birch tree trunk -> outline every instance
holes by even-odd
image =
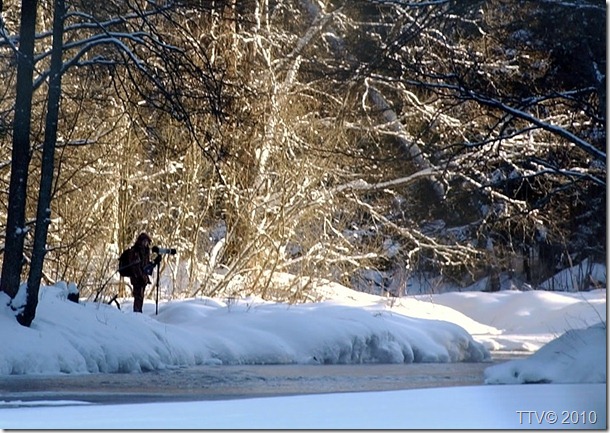
[[[411,157],[416,168],[421,171],[423,170],[430,173],[434,172],[434,167],[425,156],[420,147],[414,141],[409,139],[408,135],[405,128],[401,123],[395,111],[388,102],[381,92],[375,88],[367,84],[366,93],[369,99],[379,111],[389,130],[395,133],[396,139],[399,146],[403,151]],[[353,66],[358,67],[357,60],[354,56],[349,54],[344,42],[337,32],[333,32],[335,36],[335,43],[331,45],[332,48],[337,55],[346,57]],[[304,2],[307,10],[314,18],[314,24],[318,21],[323,21],[325,25],[331,15],[325,13],[319,5],[310,0]],[[445,188],[443,184],[434,177],[430,177],[429,180],[437,200],[442,200],[445,195]]]
[[[391,131],[395,133],[396,140],[402,150],[412,158],[413,163],[418,170],[424,170],[429,171],[433,169],[432,165],[426,158],[420,147],[414,141],[409,139],[407,132],[401,122],[396,113],[391,107],[387,101],[379,91],[373,87],[368,87],[367,91],[369,99],[374,103],[376,107],[381,113],[382,118],[386,121],[387,128]],[[438,200],[443,199],[445,194],[445,188],[443,184],[432,176],[429,179],[434,192]]]

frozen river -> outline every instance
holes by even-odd
[[[302,394],[394,390],[418,388],[476,385],[483,384],[484,370],[495,363],[507,361],[507,357],[494,357],[494,361],[485,363],[446,363],[327,365],[209,365],[133,374],[109,374],[0,376],[0,400],[6,402],[41,400],[74,400],[98,403],[131,403],[169,401],[212,400]]]

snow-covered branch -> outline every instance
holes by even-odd
[[[335,187],[332,192],[361,191],[368,191],[383,190],[389,188],[402,187],[423,178],[430,178],[441,174],[441,172],[432,168],[426,168],[415,173],[409,176],[382,182],[372,184],[362,179],[357,180]]]
[[[598,11],[602,13],[606,13],[606,7],[589,2],[580,0],[571,1],[549,0],[540,0],[541,3],[546,4],[557,6],[560,6],[576,10],[582,9],[589,10]]]
[[[507,104],[498,99],[483,95],[473,90],[464,88],[464,87],[448,83],[439,82],[435,83],[409,80],[409,84],[419,87],[433,89],[439,91],[448,91],[455,97],[462,100],[466,100],[475,101],[482,105],[500,110],[522,120],[526,121],[539,128],[563,138],[572,143],[596,159],[602,161],[606,161],[606,153],[570,131],[562,127],[543,120],[526,111]]]
[[[399,225],[390,220],[385,216],[381,214],[372,206],[368,203],[366,203],[354,196],[351,200],[368,211],[372,217],[380,222],[386,227],[393,229],[407,240],[411,244],[409,248],[429,251],[439,256],[445,264],[450,266],[463,264],[467,263],[481,253],[475,249],[466,245],[448,245],[440,243],[416,229],[412,227],[406,228]]]
[[[561,137],[574,144],[581,149],[592,156],[601,161],[606,161],[606,153],[598,149],[594,146],[568,130],[559,126],[548,123],[525,111],[515,108],[496,99],[486,97],[471,91],[466,91],[466,95],[476,101],[484,105],[499,109],[521,119],[529,122],[545,130]]]
[[[366,82],[365,97],[370,98],[380,112],[382,116],[386,121],[387,128],[397,134],[397,139],[402,149],[410,155],[416,167],[420,170],[434,171],[428,160],[424,158],[423,153],[415,141],[409,138],[404,127],[399,120],[395,112],[377,89]],[[440,182],[432,177],[431,180],[433,188],[438,198],[441,199],[445,196],[445,188]]]

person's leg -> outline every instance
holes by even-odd
[[[144,286],[141,285],[136,283],[137,284],[132,284],[133,290],[133,299],[134,297],[133,310],[135,312],[142,312],[144,296]]]

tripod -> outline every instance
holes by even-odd
[[[157,267],[156,288],[156,315],[158,315],[159,291],[160,264],[162,259],[162,255],[166,254],[170,254],[172,255],[176,254],[176,249],[171,248],[160,248],[155,245],[152,249],[153,252],[158,254],[157,255],[154,260],[153,265]]]
[[[159,292],[159,286],[160,266],[161,258],[162,258],[161,254],[159,254],[155,257],[154,262],[154,266],[155,266],[157,270],[156,281],[156,290],[155,309],[155,314],[158,315]]]

